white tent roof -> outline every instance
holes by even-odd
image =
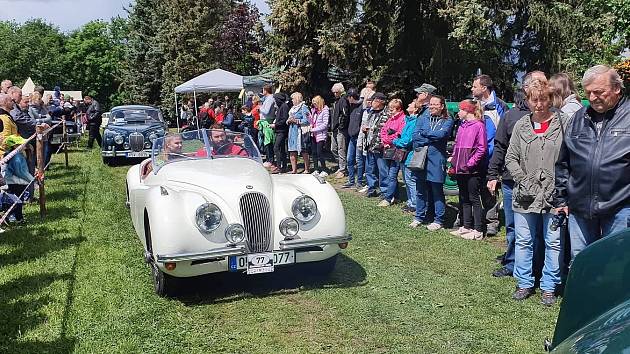
[[[34,92],[35,85],[31,78],[29,77],[26,82],[22,88],[22,93],[25,95],[29,95]]]
[[[220,69],[215,69],[192,79],[174,88],[176,93],[208,92],[237,92],[243,89],[243,76]]]

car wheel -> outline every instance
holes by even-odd
[[[330,274],[334,269],[338,258],[338,254],[337,254],[325,260],[320,261],[309,264],[312,268],[311,273],[320,276],[325,276]]]
[[[160,270],[155,262],[150,263],[151,268],[153,281],[154,285],[154,290],[157,295],[163,297],[172,297],[176,292],[177,286],[176,284],[177,278],[169,275],[165,273]]]

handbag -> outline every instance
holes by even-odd
[[[392,160],[394,159],[395,151],[396,153],[396,148],[388,148],[383,150],[383,159]]]
[[[409,163],[408,169],[415,171],[424,171],[426,168],[428,150],[428,146],[424,146],[417,148],[413,151],[413,155]]]
[[[408,152],[407,150],[403,149],[396,148],[394,153],[393,160],[397,162],[402,162],[404,161],[406,157]]]

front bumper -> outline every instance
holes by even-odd
[[[230,256],[235,256],[247,254],[247,248],[243,245],[238,245],[234,247],[224,247],[204,252],[194,253],[180,254],[156,255],[156,261],[160,263],[173,262],[181,262],[194,261],[223,258]],[[349,234],[341,236],[333,236],[310,239],[298,239],[284,240],[280,241],[280,250],[295,250],[310,247],[344,243],[349,242],[353,237]]]
[[[50,143],[53,144],[61,144],[63,141],[63,134],[53,134],[50,138]],[[80,139],[81,135],[80,133],[68,133],[67,136],[67,142],[73,142],[79,139]]]
[[[141,154],[141,156],[130,156],[133,157],[150,157],[151,155],[151,149],[146,149],[138,152],[130,150],[105,150],[101,151],[102,157],[127,157],[130,153],[133,154]]]

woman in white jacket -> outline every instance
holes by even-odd
[[[554,102],[554,106],[558,107],[564,113],[571,119],[575,113],[580,110],[583,106],[578,95],[573,82],[569,76],[565,73],[559,73],[552,76],[550,80],[550,85],[558,96],[562,98],[562,102]]]

